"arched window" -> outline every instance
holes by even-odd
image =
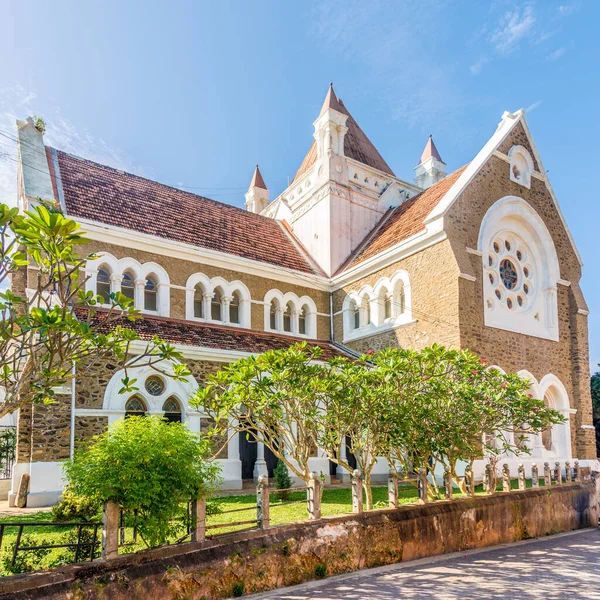
[[[146,280],[144,292],[144,309],[148,311],[157,311],[157,285],[155,280],[153,276],[149,276]]]
[[[400,315],[405,313],[406,307],[406,297],[404,283],[403,281],[399,281],[396,286],[394,303],[395,307],[396,314]]]
[[[240,323],[240,302],[241,300],[239,292],[234,291],[232,295],[232,299],[230,303],[229,312],[229,320],[231,323],[238,324]]]
[[[216,288],[214,291],[213,296],[211,300],[211,320],[222,321],[222,292],[220,288]]]
[[[139,395],[135,395],[128,399],[125,405],[125,418],[132,416],[144,416],[147,410],[146,405],[143,399]]]
[[[269,320],[269,326],[271,330],[277,330],[277,310],[279,306],[277,299],[273,299],[270,303]]]
[[[288,302],[285,309],[283,316],[283,330],[286,332],[292,332],[292,313],[294,309],[292,302]]]
[[[199,284],[197,284],[194,289],[194,296],[193,300],[194,306],[194,317],[199,318],[204,318],[204,288]]]
[[[359,329],[360,325],[360,311],[358,306],[355,300],[351,300],[350,305],[351,320],[352,328],[355,330]]]
[[[361,307],[363,314],[363,322],[364,326],[368,326],[371,322],[370,300],[368,296],[365,296],[362,301]]]
[[[174,396],[170,396],[164,403],[162,407],[164,414],[164,419],[170,422],[175,422],[179,423],[182,422],[182,413],[180,405],[178,401]]]
[[[302,335],[306,335],[307,330],[306,326],[308,315],[308,307],[305,305],[303,305],[299,313],[298,328],[298,333]]]
[[[97,286],[96,293],[102,297],[104,305],[105,304],[109,303],[110,299],[111,288],[110,279],[110,271],[107,267],[103,266],[98,269],[96,282]]]
[[[127,298],[134,299],[134,292],[135,288],[134,281],[134,277],[132,273],[126,271],[123,275],[121,283],[121,291]]]

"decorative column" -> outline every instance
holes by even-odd
[[[565,477],[566,483],[571,483],[572,481],[572,470],[571,465],[569,461],[565,461]]]
[[[223,296],[221,299],[221,314],[222,322],[226,324],[230,322],[230,304],[233,299],[231,296]]]
[[[276,330],[279,331],[283,331],[283,320],[284,308],[280,306],[277,306],[275,310],[275,318]]]
[[[134,305],[136,309],[144,310],[144,300],[144,293],[146,281],[143,279],[135,279],[134,284]]]
[[[391,508],[398,508],[398,475],[394,470],[390,470],[388,477],[388,506]]]
[[[296,334],[298,334],[299,330],[299,311],[294,308],[290,313],[291,333]]]
[[[114,273],[110,275],[110,287],[111,293],[115,293],[121,291],[121,282],[122,278],[121,275]]]
[[[212,318],[211,309],[211,302],[213,295],[211,292],[203,292],[203,318],[208,320]]]
[[[263,442],[257,442],[257,457],[254,465],[253,476],[254,480],[257,481],[259,480],[260,476],[268,477],[268,471],[267,464],[265,458],[265,448]]]

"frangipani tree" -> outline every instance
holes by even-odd
[[[142,350],[132,351],[132,344],[140,342],[139,334],[126,326],[141,317],[130,299],[119,292],[112,294],[107,307],[99,308],[105,301],[90,291],[85,292],[85,278],[81,276],[81,270],[92,255],[79,255],[80,250],[88,243],[76,222],[62,215],[52,203],[41,203],[26,214],[0,203],[0,285],[13,279],[11,289],[0,290],[0,385],[5,393],[0,405],[0,417],[30,402],[52,402],[56,387],[66,384],[75,376],[84,377],[88,366],[108,357],[125,370],[122,392],[135,390],[135,376],[130,372],[136,368],[151,365],[160,370],[160,363],[172,363],[172,369],[165,371],[165,375],[177,378],[186,378],[191,374],[180,361],[181,355],[172,345],[157,338],[144,344]]]
[[[189,403],[215,420],[214,433],[234,435],[243,431],[251,440],[263,443],[301,480],[308,482],[310,475],[309,459],[317,449],[318,433],[323,417],[323,407],[331,386],[328,365],[318,362],[322,355],[322,350],[302,342],[287,349],[269,351],[259,355],[241,359],[208,376],[205,387],[199,390]]]
[[[437,484],[433,474],[438,466],[449,470],[454,481],[464,492],[464,475],[456,469],[460,461],[470,465],[485,453],[495,455],[509,451],[515,454],[524,454],[530,451],[522,441],[526,434],[539,432],[553,424],[563,422],[562,415],[528,393],[530,382],[515,374],[505,374],[496,369],[487,369],[487,361],[468,350],[449,350],[437,344],[419,351],[387,349],[371,357],[374,370],[379,371],[381,381],[385,382],[380,389],[381,395],[390,394],[394,400],[388,404],[396,414],[392,417],[398,426],[390,437],[388,459],[392,467],[400,467],[405,475],[420,468],[429,470],[433,492],[437,494]]]

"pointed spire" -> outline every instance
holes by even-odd
[[[433,157],[443,163],[443,161],[436,147],[431,134],[430,133],[427,143],[423,152],[420,159],[420,164]]]
[[[261,173],[257,164],[254,171],[252,179],[249,188],[250,191],[254,186],[255,187],[267,190],[268,189],[265,183]]]
[[[442,179],[448,174],[444,170],[445,165],[434,143],[431,135],[429,135],[428,141],[422,154],[419,163],[415,168],[415,183],[425,190]]]
[[[344,114],[348,114],[344,107],[338,99],[333,88],[333,84],[330,83],[328,91],[320,112],[319,115],[320,116],[325,112],[330,109],[332,109]]]

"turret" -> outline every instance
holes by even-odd
[[[248,190],[245,196],[246,201],[245,204],[246,208],[249,212],[260,213],[266,208],[269,203],[269,192],[257,164]]]
[[[314,132],[313,136],[316,142],[317,160],[325,168],[320,170],[324,180],[332,180],[341,183],[347,183],[347,172],[344,149],[344,139],[348,129],[346,125],[348,114],[336,95],[331,83],[318,117],[314,122]]]
[[[424,189],[428,188],[442,179],[447,175],[445,168],[446,164],[442,160],[440,155],[434,143],[431,135],[430,135],[421,157],[419,163],[415,168],[415,183],[420,187]]]

